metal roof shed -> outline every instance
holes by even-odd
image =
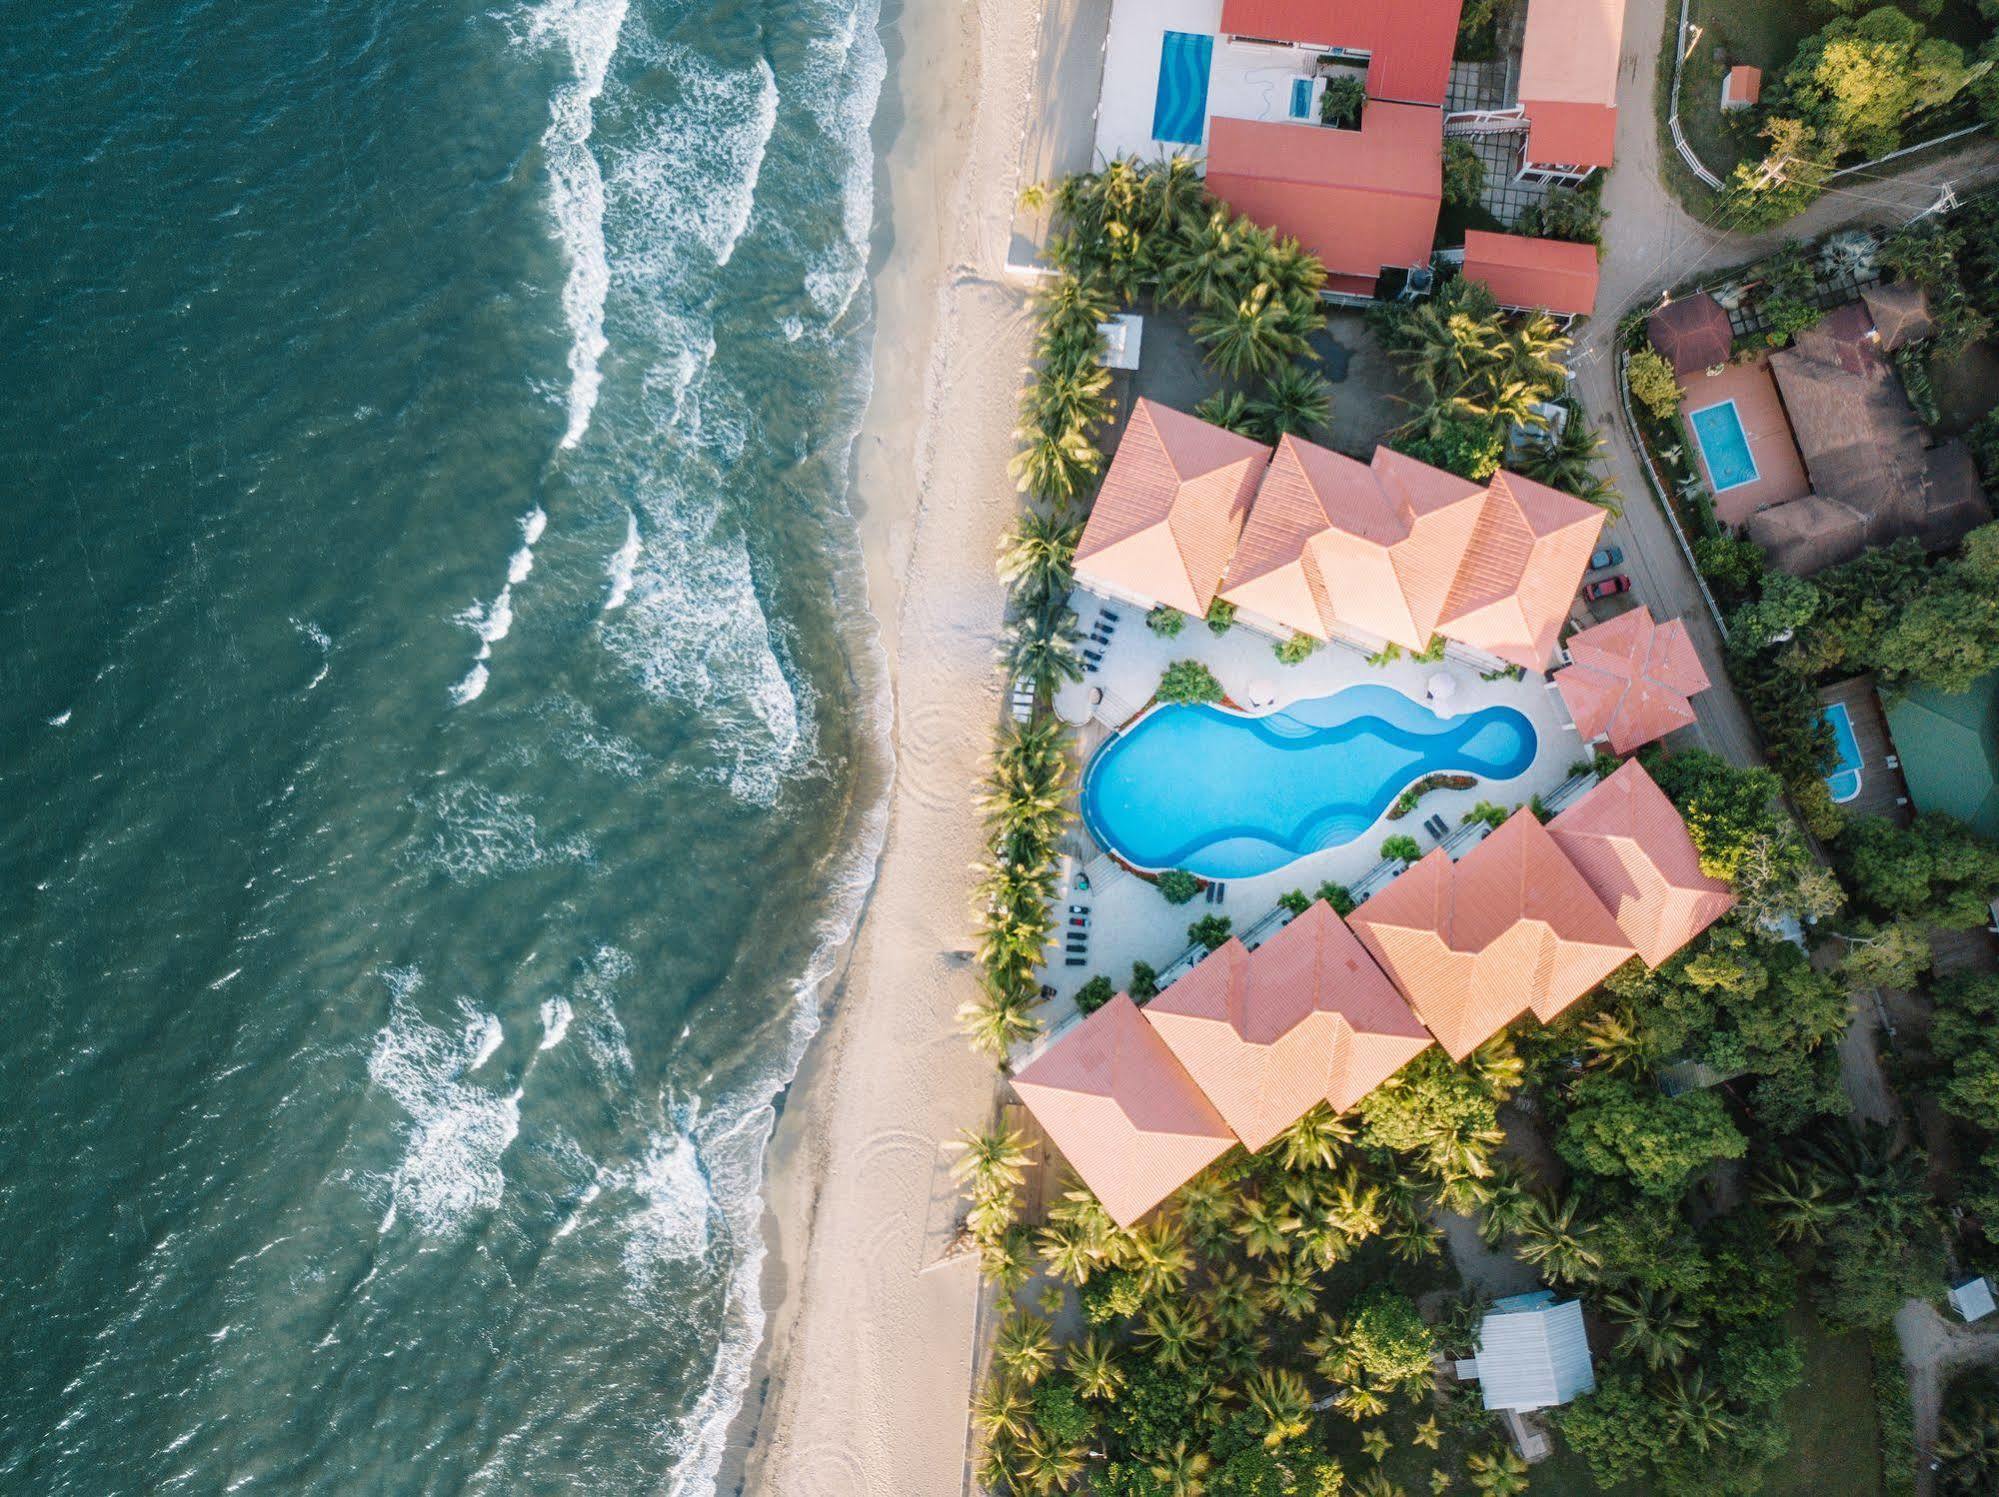
[[[1987,1280],[1983,1277],[1975,1277],[1949,1289],[1948,1299],[1951,1306],[1965,1322],[1973,1322],[1992,1314],[1995,1308],[1994,1296]]]
[[[1475,1367],[1486,1409],[1524,1412],[1564,1404],[1596,1387],[1579,1301],[1555,1303],[1553,1291],[1544,1290],[1497,1301],[1481,1323]]]

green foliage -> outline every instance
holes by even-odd
[[[1904,1366],[1898,1337],[1890,1325],[1875,1328],[1870,1338],[1871,1381],[1881,1438],[1881,1459],[1884,1484],[1892,1497],[1914,1492],[1917,1453],[1913,1399],[1908,1372]]]
[[[1833,847],[1837,864],[1856,902],[1871,912],[1884,917],[1900,916],[1945,929],[1972,929],[1986,922],[1989,902],[1999,895],[1999,848],[1983,840],[1963,824],[1942,813],[1924,813],[1907,829],[1879,817],[1854,818]]]
[[[1076,991],[1074,1002],[1079,1012],[1085,1015],[1092,1013],[1106,1004],[1115,996],[1115,986],[1107,976],[1094,975]]]
[[[1970,447],[1981,478],[1988,488],[1999,488],[1999,407],[1995,407],[1979,420],[1967,435],[1966,439]]]
[[[1382,1286],[1361,1294],[1342,1327],[1341,1347],[1357,1372],[1377,1387],[1394,1388],[1426,1385],[1431,1378],[1436,1347],[1436,1336],[1407,1296]]]
[[[1778,780],[1767,769],[1739,769],[1706,750],[1688,750],[1660,758],[1647,766],[1656,782],[1680,810],[1699,854],[1702,872],[1711,877],[1734,881],[1752,845],[1781,826],[1777,806]]]
[[[1178,610],[1166,605],[1160,605],[1148,611],[1145,621],[1148,629],[1161,638],[1176,638],[1185,626],[1186,616]]]
[[[1126,989],[1135,1002],[1142,1003],[1158,994],[1157,971],[1144,961],[1134,961],[1130,981]]]
[[[1223,701],[1224,693],[1219,682],[1205,663],[1189,658],[1170,663],[1162,676],[1156,692],[1159,701],[1171,704],[1209,704]]]
[[[1999,1133],[1999,977],[1986,973],[1956,973],[1937,982],[1931,991],[1935,1009],[1930,1046],[1945,1068],[1934,1089],[1939,1102],[1952,1115],[1988,1132]]]
[[[1618,1077],[1599,1074],[1583,1078],[1575,1087],[1573,1107],[1556,1138],[1557,1151],[1574,1166],[1600,1176],[1627,1179],[1646,1195],[1677,1200],[1695,1174],[1717,1160],[1740,1158],[1748,1144],[1730,1120],[1719,1098],[1708,1092],[1694,1092],[1670,1099],[1649,1085],[1634,1085]]]
[[[1187,936],[1190,942],[1204,946],[1208,951],[1214,951],[1230,939],[1232,920],[1228,916],[1208,914],[1187,926]]]
[[[1210,632],[1218,636],[1225,635],[1232,625],[1236,614],[1236,606],[1218,597],[1211,604],[1205,617],[1205,621]]]
[[[1311,435],[1330,423],[1333,397],[1332,384],[1317,370],[1299,362],[1283,365],[1264,383],[1263,394],[1248,406],[1254,436],[1273,443],[1285,434]]]
[[[1808,127],[1859,157],[1874,158],[1900,148],[1908,119],[1949,102],[1977,76],[1959,46],[1925,35],[1920,23],[1892,6],[1880,6],[1856,18],[1839,16],[1801,45],[1783,78],[1788,102]]]
[[[1496,1117],[1500,1094],[1474,1069],[1454,1064],[1440,1050],[1426,1051],[1362,1100],[1357,1109],[1363,1124],[1359,1141],[1369,1148],[1383,1148],[1414,1155],[1428,1170],[1445,1179],[1481,1174],[1488,1166],[1489,1154],[1501,1137]]]
[[[1096,1416],[1080,1395],[1073,1379],[1059,1376],[1043,1380],[1033,1390],[1031,1400],[1035,1425],[1048,1439],[1065,1446],[1078,1444],[1092,1438],[1096,1427]]]
[[[1445,413],[1435,418],[1427,429],[1398,431],[1389,444],[1400,453],[1475,482],[1484,482],[1502,466],[1505,438],[1500,423],[1479,414]]]
[[[1413,837],[1405,834],[1396,834],[1385,839],[1381,845],[1380,856],[1384,859],[1398,859],[1412,863],[1418,861],[1422,855],[1420,846]]]
[[[1874,643],[1872,664],[1885,678],[1914,680],[1954,694],[1967,691],[1978,678],[1999,666],[1999,524],[1990,524],[1966,535],[1958,556],[1932,569],[1924,587],[1885,625]]]
[[[1509,809],[1489,801],[1481,800],[1461,817],[1460,824],[1469,824],[1475,821],[1482,821],[1491,828],[1496,829],[1503,825],[1512,813]]]
[[[1327,881],[1320,886],[1315,897],[1326,901],[1335,911],[1343,917],[1352,913],[1357,904],[1347,887],[1338,883]]]
[[[1349,74],[1330,79],[1321,96],[1320,109],[1320,123],[1338,128],[1354,128],[1359,125],[1366,98],[1366,90],[1363,80]]]
[[[1942,420],[1929,367],[1929,353],[1918,345],[1906,345],[1894,351],[1893,363],[1901,378],[1906,397],[1913,411],[1924,426],[1935,430]]]
[[[1642,1478],[1666,1445],[1657,1402],[1635,1374],[1616,1372],[1599,1377],[1595,1391],[1555,1411],[1552,1418],[1564,1439],[1585,1461],[1600,1487],[1611,1488]]]
[[[1764,303],[1760,309],[1765,325],[1763,336],[1769,348],[1783,348],[1792,343],[1798,334],[1817,325],[1825,316],[1824,310],[1800,297],[1780,293]]]
[[[1144,1305],[1145,1297],[1136,1274],[1128,1270],[1113,1270],[1094,1275],[1078,1291],[1085,1319],[1090,1325],[1108,1325],[1127,1320],[1137,1315]]]
[[[1734,167],[1727,185],[1723,210],[1737,230],[1748,231],[1769,228],[1794,216],[1817,197],[1841,149],[1841,141],[1823,134],[1811,122],[1789,115],[1773,115],[1766,119],[1760,133],[1770,144],[1761,161],[1741,161]]]
[[[1728,622],[1731,647],[1754,651],[1763,650],[1780,639],[1788,637],[1818,614],[1822,600],[1819,591],[1811,582],[1782,572],[1770,572],[1765,575],[1759,599],[1738,609]]]
[[[1169,904],[1181,905],[1191,901],[1204,885],[1199,877],[1185,870],[1173,869],[1160,873],[1155,880],[1159,892]]]
[[[1602,177],[1599,173],[1581,188],[1553,187],[1540,202],[1531,204],[1522,214],[1517,230],[1522,234],[1601,246],[1603,213],[1601,202]]]
[[[1300,889],[1294,889],[1280,896],[1277,901],[1279,907],[1286,909],[1295,917],[1304,914],[1311,904],[1313,899]]]
[[[1448,205],[1469,206],[1479,203],[1484,187],[1484,167],[1474,148],[1465,139],[1453,138],[1445,141],[1442,172],[1442,200]]]
[[[1655,350],[1647,347],[1636,350],[1630,355],[1627,367],[1628,384],[1632,395],[1659,421],[1670,421],[1679,411],[1684,395],[1670,362]]]
[[[1289,638],[1276,642],[1273,648],[1275,656],[1281,664],[1293,665],[1301,663],[1321,647],[1321,641],[1303,632],[1294,632]]]
[[[1927,933],[1919,922],[1903,918],[1882,923],[1861,919],[1842,935],[1848,944],[1838,974],[1854,992],[1883,987],[1899,990],[1911,989],[1932,964],[1933,955]]]
[[[1761,547],[1751,540],[1726,533],[1719,535],[1698,537],[1692,546],[1697,564],[1712,586],[1725,597],[1741,598],[1759,592],[1767,572],[1767,559]]]

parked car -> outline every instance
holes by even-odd
[[[1602,570],[1620,565],[1624,559],[1624,554],[1620,547],[1613,545],[1598,550],[1592,554],[1589,565],[1589,570]]]
[[[1630,578],[1623,573],[1588,583],[1583,590],[1583,594],[1586,599],[1593,602],[1629,591],[1632,585]]]

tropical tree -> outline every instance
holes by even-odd
[[[1115,1401],[1125,1382],[1125,1375],[1113,1344],[1092,1332],[1069,1350],[1066,1369],[1075,1380],[1079,1392],[1088,1400],[1107,1403]]]
[[[1602,1255],[1596,1244],[1597,1226],[1584,1214],[1577,1197],[1571,1193],[1557,1202],[1539,1198],[1516,1231],[1520,1239],[1519,1254],[1522,1260],[1540,1269],[1544,1275],[1569,1284],[1592,1282],[1602,1267]]]
[[[1472,1486],[1487,1497],[1513,1497],[1527,1490],[1529,1485],[1529,1468],[1526,1460],[1508,1445],[1500,1445],[1487,1452],[1474,1452],[1466,1457],[1466,1464]]]
[[[1030,681],[1038,693],[1049,693],[1065,682],[1080,681],[1084,674],[1073,610],[1053,602],[1016,620],[1010,627],[1001,654],[1011,676]]]
[[[1194,406],[1193,414],[1202,420],[1238,434],[1260,439],[1265,435],[1261,414],[1252,404],[1246,394],[1240,391],[1217,391]]]
[[[1321,1102],[1308,1111],[1279,1136],[1281,1157],[1286,1169],[1295,1172],[1311,1167],[1329,1168],[1336,1162],[1342,1148],[1354,1138],[1353,1124],[1333,1112],[1327,1103]]]
[[[1020,1311],[1012,1311],[1002,1322],[995,1336],[994,1359],[1023,1387],[1031,1387],[1054,1368],[1056,1352],[1050,1324],[1045,1318]]]
[[[1842,1213],[1826,1175],[1781,1158],[1759,1173],[1752,1183],[1752,1198],[1768,1212],[1772,1234],[1779,1242],[1820,1244],[1827,1229]]]
[[[1284,1205],[1253,1196],[1246,1196],[1238,1208],[1236,1230],[1247,1256],[1254,1259],[1270,1254],[1282,1254],[1287,1250],[1291,1233],[1301,1225]]]
[[[1206,1313],[1223,1333],[1234,1336],[1247,1336],[1261,1324],[1264,1314],[1264,1294],[1253,1277],[1240,1265],[1228,1264],[1218,1271],[1208,1285],[1203,1302]]]
[[[1699,1342],[1700,1318],[1682,1308],[1672,1294],[1636,1285],[1604,1296],[1601,1304],[1607,1318],[1622,1327],[1616,1348],[1619,1354],[1638,1357],[1651,1372],[1678,1362]]]
[[[1638,1068],[1648,1059],[1646,1042],[1641,1028],[1624,1013],[1616,1010],[1605,1010],[1584,1021],[1580,1028],[1580,1037],[1591,1068],[1616,1073]]]
[[[1062,1282],[1082,1287],[1105,1261],[1105,1252],[1101,1242],[1085,1229],[1066,1223],[1051,1223],[1043,1228],[1037,1240],[1040,1257],[1051,1276]]]
[[[1028,998],[1000,985],[987,985],[977,997],[962,1004],[957,1012],[960,1029],[978,1052],[1003,1064],[1013,1046],[1037,1033],[1041,1025],[1028,1012]]]
[[[1266,1448],[1275,1449],[1286,1441],[1304,1433],[1310,1428],[1311,1396],[1303,1378],[1296,1372],[1286,1368],[1263,1369],[1250,1378],[1245,1391],[1248,1405],[1264,1426],[1263,1442]]]
[[[1623,499],[1603,469],[1604,439],[1588,422],[1580,407],[1571,402],[1567,405],[1568,415],[1560,430],[1538,442],[1529,443],[1517,466],[1525,475],[1606,510],[1612,516],[1623,515]]]
[[[1160,299],[1170,305],[1183,306],[1191,303],[1208,310],[1224,309],[1234,301],[1248,263],[1241,223],[1226,207],[1218,205],[1203,219],[1184,230],[1161,268],[1159,283]]]
[[[1942,1466],[1938,1473],[1938,1486],[1946,1492],[1989,1493],[1999,1489],[1999,1410],[1981,1398],[1969,1399],[1943,1416],[1934,1450]]]
[[[1105,458],[1086,432],[1078,428],[1048,428],[1033,420],[1025,420],[1013,433],[1020,447],[1009,462],[1008,471],[1021,491],[1064,508],[1082,494],[1102,469]]]
[[[1722,1392],[1708,1385],[1706,1369],[1697,1364],[1691,1370],[1679,1369],[1658,1389],[1658,1404],[1669,1438],[1675,1443],[1689,1443],[1704,1453],[1718,1442],[1726,1441],[1736,1429],[1736,1421],[1729,1412]]]
[[[1190,1447],[1186,1438],[1181,1438],[1171,1447],[1158,1452],[1147,1470],[1166,1497],[1202,1497],[1206,1490],[1205,1477],[1213,1461],[1206,1451]]]
[[[1285,361],[1302,355],[1308,350],[1304,338],[1296,331],[1294,311],[1282,300],[1274,299],[1269,283],[1259,283],[1235,304],[1197,317],[1191,326],[1195,338],[1206,349],[1208,362],[1231,378],[1271,374]]]
[[[995,1439],[1018,1440],[1024,1437],[1030,1427],[1031,1404],[1022,1385],[1007,1376],[994,1376],[987,1379],[974,1398],[971,1411],[973,1423],[983,1437],[989,1441]]]
[[[1177,1371],[1185,1371],[1191,1364],[1199,1344],[1206,1337],[1207,1325],[1198,1310],[1169,1299],[1154,1302],[1146,1307],[1140,1339],[1147,1344],[1155,1360],[1162,1365]]]
[[[1053,516],[1044,516],[1031,510],[1024,513],[1000,541],[998,574],[1024,598],[1035,603],[1066,591],[1071,583],[1074,554],[1082,528],[1081,524]]]
[[[1310,1267],[1295,1257],[1279,1257],[1273,1261],[1265,1275],[1262,1297],[1271,1310],[1293,1321],[1301,1320],[1311,1313],[1318,1296],[1318,1279]]]
[[[1015,1464],[1017,1472],[1033,1493],[1042,1494],[1068,1490],[1082,1473],[1086,1451],[1082,1444],[1058,1442],[1041,1430],[1033,1429],[1019,1443]]]
[[[1259,422],[1261,434],[1267,441],[1285,434],[1307,435],[1330,424],[1333,393],[1331,384],[1318,370],[1302,364],[1288,363],[1279,368],[1266,384],[1262,396],[1249,406]]]

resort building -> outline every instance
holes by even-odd
[[[1670,362],[1676,376],[1683,384],[1708,370],[1725,365],[1731,357],[1735,335],[1728,313],[1712,295],[1701,292],[1664,304],[1647,319],[1647,337],[1653,348]]]
[[[1355,932],[1453,1060],[1463,1058],[1526,1013],[1548,1023],[1634,954],[1635,949],[1609,911],[1531,811],[1522,809],[1455,863],[1442,848],[1434,849],[1349,917]]]
[[[1522,148],[1522,176],[1538,180],[1579,183],[1596,170],[1612,165],[1617,119],[1616,100],[1625,0],[1532,0],[1528,7],[1518,87],[1519,103],[1530,125]]]
[[[1728,885],[1701,873],[1698,854],[1682,817],[1644,768],[1633,758],[1548,824],[1549,837],[1615,919],[1618,927],[1648,966],[1656,968],[1731,909],[1736,901]]]
[[[1624,755],[1696,720],[1690,698],[1711,685],[1684,625],[1678,618],[1657,625],[1648,609],[1642,606],[1572,635],[1564,648],[1569,664],[1556,672],[1552,680],[1585,743],[1606,742],[1613,753]]]
[[[1986,838],[1999,840],[1999,673],[1978,678],[1964,694],[1949,694],[1915,683],[1881,695],[1890,737],[1909,796],[1918,811],[1948,813]]]
[[[1478,484],[1381,447],[1367,465],[1287,434],[1264,466],[1269,449],[1152,402],[1140,401],[1078,545],[1077,580],[1106,596],[1147,608],[1164,604],[1198,616],[1217,595],[1238,607],[1238,621],[1282,639],[1298,631],[1322,640],[1342,638],[1373,651],[1388,643],[1421,652],[1438,633],[1497,661],[1545,671],[1604,521],[1602,510],[1549,487],[1504,471]]]
[[[1544,1290],[1497,1300],[1480,1323],[1476,1355],[1457,1364],[1459,1378],[1478,1381],[1486,1409],[1522,1413],[1562,1405],[1596,1388],[1580,1301],[1556,1302],[1552,1291]]]
[[[1343,1113],[1432,1042],[1429,1033],[1331,906],[1320,900],[1251,953],[1233,938],[1146,1005],[1142,1013],[1249,1151],[1259,1151],[1321,1100]]]
[[[1594,308],[1599,284],[1599,262],[1595,245],[1477,230],[1467,230],[1462,275],[1485,285],[1502,307],[1518,310],[1543,310],[1560,317],[1588,316]]]

